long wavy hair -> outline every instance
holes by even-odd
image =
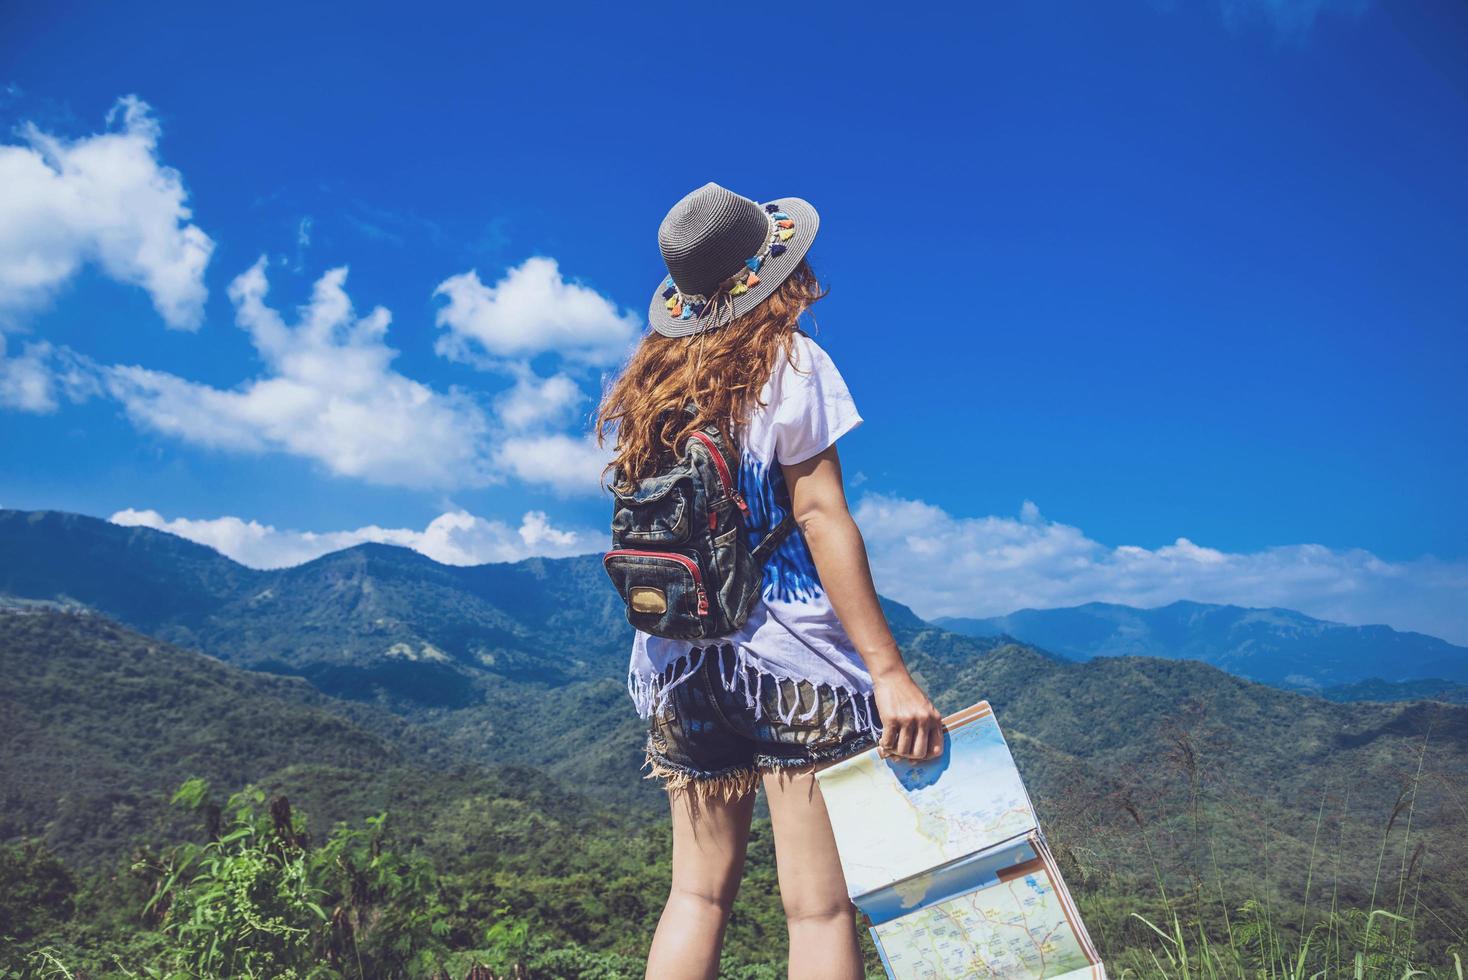
[[[603,474],[612,474],[611,485],[625,488],[655,472],[661,454],[676,451],[694,430],[713,424],[735,445],[780,357],[792,360],[799,317],[827,293],[804,258],[786,280],[760,304],[721,327],[688,337],[672,338],[650,331],[642,340],[619,375],[607,388],[595,417],[598,446],[615,436],[615,455]],[[680,410],[691,399],[697,407],[696,416]]]

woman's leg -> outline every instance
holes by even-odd
[[[789,976],[801,980],[861,980],[864,974],[854,918],[825,804],[812,772],[796,773],[769,773],[763,778],[773,825],[779,886],[789,931]]]
[[[716,980],[724,928],[741,880],[755,796],[752,791],[729,803],[718,799],[699,799],[695,807],[688,789],[670,791],[673,831],[671,890],[650,948],[646,976],[652,980]]]

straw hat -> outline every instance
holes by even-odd
[[[724,325],[764,300],[792,273],[813,242],[820,218],[810,203],[798,198],[783,198],[763,204],[741,196],[711,182],[685,196],[669,212],[658,229],[659,246],[669,273],[655,293],[649,308],[649,323],[658,333],[672,337],[687,336]]]

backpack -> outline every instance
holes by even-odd
[[[713,424],[692,432],[678,453],[664,453],[654,474],[623,488],[619,470],[613,481],[612,549],[604,555],[604,568],[626,606],[627,620],[638,629],[658,637],[692,640],[726,636],[744,625],[762,591],[764,564],[796,526],[788,505],[783,520],[752,549],[747,544],[742,517],[750,511],[737,486],[738,453]],[[694,414],[691,404],[682,411]]]

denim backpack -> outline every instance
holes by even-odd
[[[764,563],[796,526],[789,505],[782,520],[751,550],[745,539],[743,520],[749,509],[736,484],[738,454],[713,424],[692,432],[678,453],[665,453],[655,473],[625,488],[618,472],[613,481],[612,550],[604,555],[604,567],[625,604],[629,623],[654,636],[678,639],[704,639],[727,635],[742,627],[762,591]]]

